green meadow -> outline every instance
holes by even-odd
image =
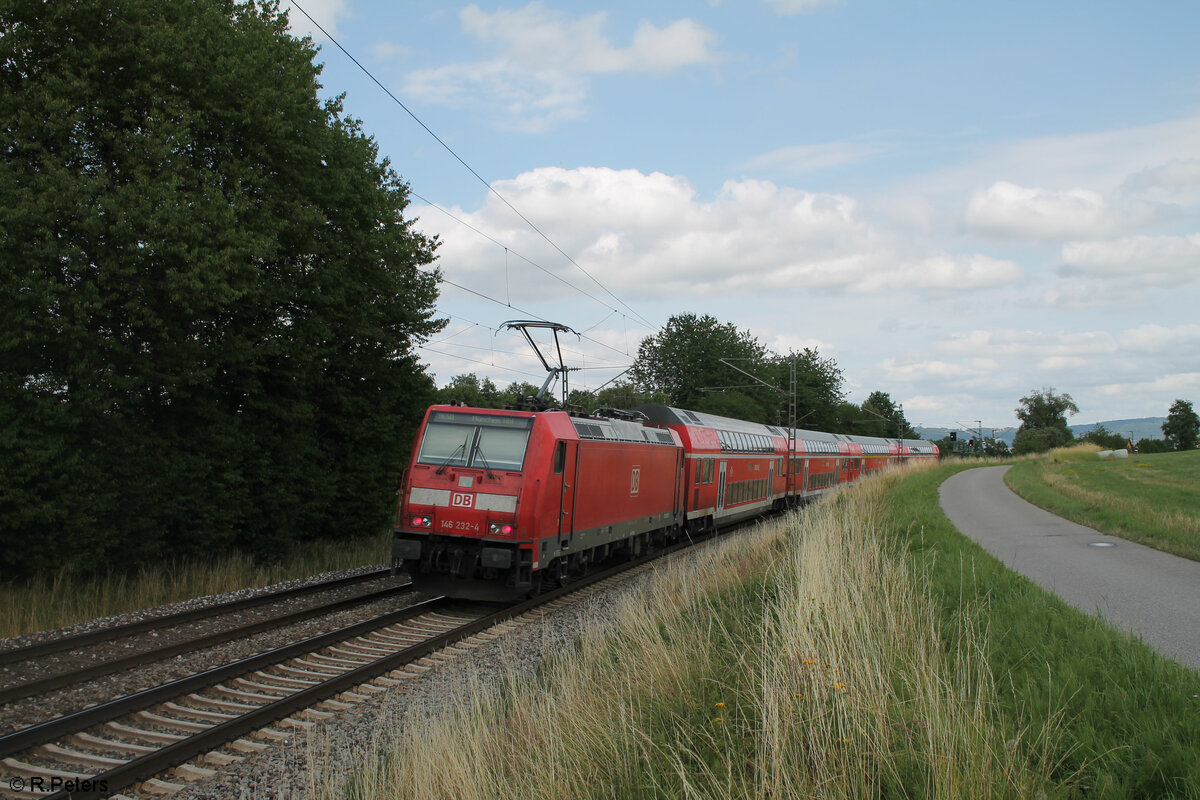
[[[1183,452],[1137,455],[1120,459],[1099,459],[1094,446],[1082,446],[1055,452],[1045,457],[1016,463],[1006,476],[1007,484],[1025,499],[1049,511],[1106,533],[1193,560],[1200,560],[1200,450]]]

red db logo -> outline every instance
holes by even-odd
[[[631,488],[630,492],[632,497],[638,495],[640,488],[640,466],[633,466],[631,474]]]
[[[451,505],[454,507],[469,508],[473,507],[474,495],[469,493],[453,493],[451,501]]]

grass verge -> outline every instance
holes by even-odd
[[[938,559],[909,557],[902,524],[887,509],[902,477],[894,473],[867,481],[804,513],[716,545],[690,560],[663,569],[645,584],[622,597],[612,622],[585,631],[575,649],[551,659],[534,675],[519,670],[476,688],[435,715],[415,712],[379,731],[380,745],[359,774],[329,777],[316,752],[310,753],[312,797],[393,798],[484,798],[1026,797],[1058,792],[1055,777],[1066,770],[1058,699],[1034,726],[1027,708],[1008,709],[991,671],[988,600],[979,597],[950,615],[927,583]]]
[[[346,541],[309,543],[298,547],[283,561],[272,564],[259,564],[249,557],[236,553],[206,561],[168,562],[155,569],[144,569],[132,574],[113,574],[92,578],[82,578],[65,570],[50,579],[36,579],[0,585],[0,638],[16,636],[34,631],[55,629],[86,620],[148,608],[166,603],[253,587],[262,586],[330,571],[386,562],[390,533]]]
[[[941,481],[966,465],[945,465],[929,472],[912,474],[889,497],[887,527],[923,565],[947,626],[966,609],[982,608],[986,615],[979,621],[989,633],[988,662],[1004,712],[1036,731],[1047,725],[1060,730],[1052,776],[1064,795],[1094,798],[1163,797],[1200,798],[1200,675],[1066,604],[1010,570],[956,530],[941,512],[937,492]]]
[[[1081,524],[1185,558],[1200,560],[1200,451],[1138,455],[1120,459],[1098,459],[1095,454],[1100,448],[1086,445],[1065,450],[1057,450],[1046,457],[1018,462],[1006,475],[1007,484],[1029,502]]]

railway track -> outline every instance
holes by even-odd
[[[281,613],[262,613],[264,606],[291,601],[318,593],[334,591],[344,594],[345,589],[390,577],[387,569],[338,579],[129,624],[49,641],[0,653],[0,661],[9,675],[21,676],[21,664],[36,664],[42,676],[20,679],[0,687],[0,705],[45,694],[64,687],[76,686],[103,676],[164,660],[183,653],[199,650],[408,592],[410,584],[406,582],[363,593],[335,598],[298,609],[289,607]],[[163,635],[172,628],[193,623],[204,619],[203,631]],[[101,642],[109,650],[81,666],[68,662],[86,657]],[[148,633],[155,637],[144,642],[126,642],[126,649],[115,643]],[[61,653],[69,654],[60,670],[46,665]],[[250,609],[260,609],[255,618],[244,622],[240,617]],[[227,616],[229,625],[213,620]]]
[[[460,638],[491,609],[435,599],[212,669],[0,737],[0,792],[16,797],[105,797],[136,783],[152,780],[144,789],[151,793],[167,794],[177,787],[168,781],[152,781],[154,774],[202,755],[207,763],[178,767],[176,777],[183,780],[205,777],[212,769],[269,746],[266,741],[288,735],[269,726],[302,710],[313,719],[341,710],[347,702],[327,699],[358,686],[359,690],[347,700],[360,700],[385,688],[369,681],[446,645],[450,638]],[[289,720],[282,727],[304,727],[305,720]],[[255,738],[244,738],[253,731],[260,732]],[[323,701],[326,708],[312,708]]]
[[[36,725],[0,737],[0,797],[100,798],[132,790],[143,796],[172,794],[191,781],[212,776],[219,767],[241,760],[388,689],[461,651],[505,632],[505,622],[588,588],[650,563],[658,557],[689,546],[685,543],[605,570],[528,601],[503,608],[440,598],[431,600]]]

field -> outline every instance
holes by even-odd
[[[1083,446],[1053,453],[1045,458],[1018,462],[1006,475],[1007,484],[1025,499],[1054,513],[1098,530],[1193,560],[1200,560],[1200,451],[1139,455],[1123,459],[1098,459],[1095,447]]]
[[[312,751],[315,797],[595,798],[890,797],[1200,797],[1200,676],[1059,602],[958,534],[939,510],[936,487],[960,465],[947,465],[869,480],[804,513],[728,540],[686,565],[661,570],[654,582],[626,596],[615,619],[584,632],[576,648],[550,661],[533,677],[517,674],[481,686],[469,699],[432,717],[414,714],[379,731],[379,745],[356,775],[329,775]]]

